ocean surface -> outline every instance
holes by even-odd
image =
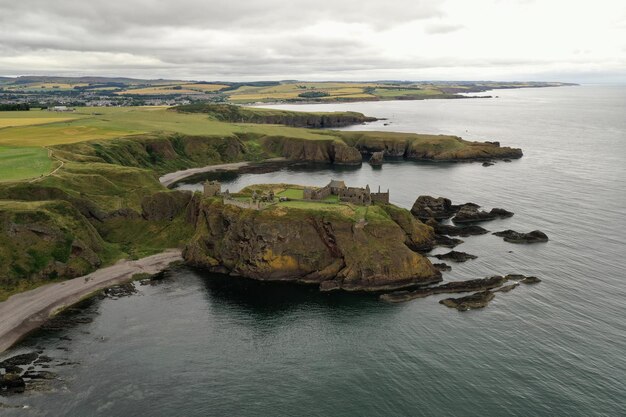
[[[91,319],[61,331],[36,333],[2,357],[39,348],[48,356],[76,364],[53,368],[59,374],[52,391],[0,398],[0,403],[28,407],[24,409],[0,409],[1,416],[576,416],[625,416],[626,406],[626,87],[608,85],[493,91],[494,99],[407,101],[273,107],[316,111],[353,110],[388,120],[348,129],[399,131],[458,135],[471,140],[493,140],[525,150],[523,159],[484,168],[480,163],[440,163],[389,162],[380,169],[319,166],[292,167],[269,173],[220,176],[231,192],[249,184],[271,182],[323,185],[333,177],[354,185],[389,188],[392,202],[409,209],[418,195],[446,196],[456,203],[475,202],[486,208],[501,207],[516,212],[512,218],[483,223],[488,230],[544,231],[551,238],[547,244],[512,245],[491,234],[468,238],[457,249],[477,255],[479,259],[453,265],[444,280],[458,280],[513,273],[539,276],[544,282],[499,294],[484,310],[458,312],[437,303],[448,295],[434,296],[394,306],[378,301],[375,297],[349,294],[320,294],[312,287],[259,283],[181,268],[173,271],[153,285],[137,286],[138,293],[127,297],[90,301],[77,314]]]

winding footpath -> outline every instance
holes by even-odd
[[[137,260],[123,260],[111,266],[97,270],[90,274],[58,283],[48,284],[35,289],[14,295],[4,302],[0,302],[0,354],[8,349],[28,333],[38,327],[50,317],[61,310],[81,300],[99,290],[131,280],[133,275],[141,273],[155,274],[164,270],[173,262],[182,261],[182,254],[180,249],[169,249],[164,252]]]

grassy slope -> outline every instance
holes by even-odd
[[[0,184],[0,300],[14,293],[38,286],[58,278],[79,276],[124,257],[136,258],[160,252],[165,248],[182,246],[194,230],[181,213],[171,221],[149,221],[141,218],[143,198],[164,191],[153,171],[111,164],[68,162],[58,173],[35,183],[20,182]],[[117,212],[121,215],[111,215]]]
[[[46,174],[51,171],[56,164],[49,158],[47,149],[36,147],[26,147],[0,146],[0,182],[13,181],[36,177]]]

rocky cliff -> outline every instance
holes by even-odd
[[[301,112],[238,106],[227,104],[203,104],[179,105],[172,110],[184,113],[203,113],[217,120],[225,122],[242,123],[269,124],[280,124],[294,127],[315,128],[325,128],[340,127],[374,121],[378,120],[372,117],[368,117],[359,112],[327,112],[323,113],[313,112]]]
[[[414,219],[407,210],[404,216],[401,209],[370,206],[364,214],[348,206],[334,205],[332,209],[319,209],[303,206],[277,205],[260,211],[223,204],[219,199],[204,199],[200,204],[195,234],[184,250],[184,258],[189,264],[215,271],[262,280],[282,280],[318,284],[322,290],[375,291],[405,288],[441,281],[441,274],[432,265],[428,259],[414,250],[432,246],[433,232],[431,228]]]
[[[384,156],[414,160],[451,161],[463,161],[501,159],[511,159],[520,158],[523,154],[521,149],[508,147],[501,147],[499,142],[473,142],[464,140],[460,137],[444,135],[432,135],[386,132],[337,132],[347,144],[354,147],[364,154],[372,154],[376,152],[384,152]]]

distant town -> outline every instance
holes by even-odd
[[[498,89],[561,86],[566,83],[540,82],[516,82],[424,81],[418,82],[398,81],[349,82],[260,81],[243,83],[215,81],[145,80],[126,78],[88,77],[60,77],[23,76],[19,77],[0,77],[0,110],[26,110],[30,108],[71,107],[152,106],[170,106],[204,102],[245,104],[264,103],[314,103],[399,100],[446,99],[476,97],[475,93]],[[481,97],[492,97],[486,94]]]

